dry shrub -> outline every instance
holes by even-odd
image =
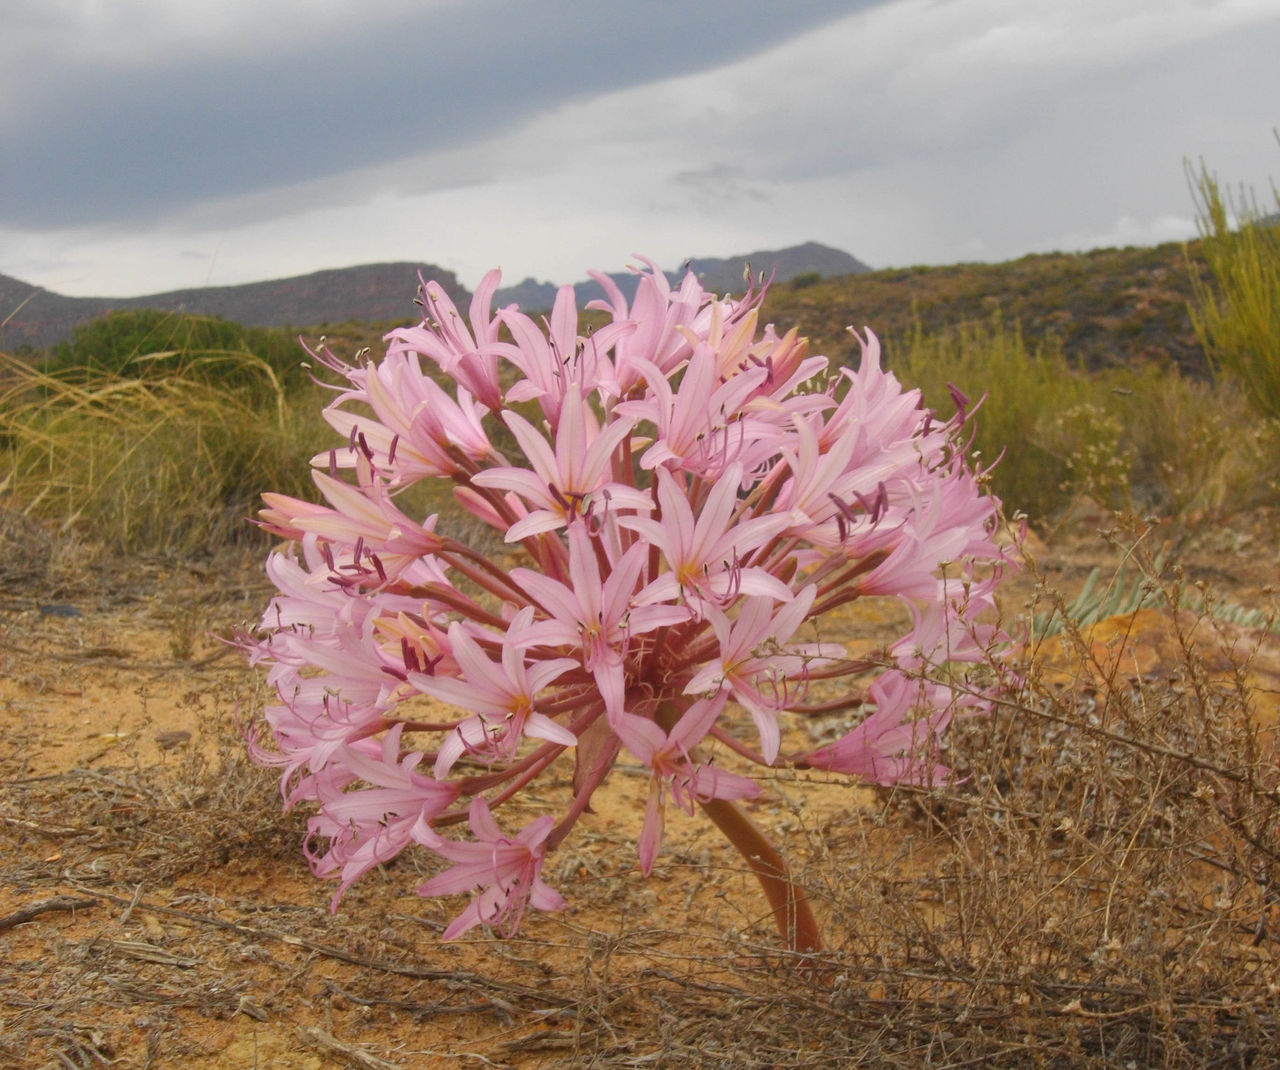
[[[101,549],[87,542],[72,531],[60,530],[41,523],[0,498],[0,592],[32,598],[54,599],[84,588],[86,576],[90,575],[101,557]]]
[[[827,968],[837,972],[839,999],[857,1022],[873,1004],[884,1014],[875,1065],[1142,1066],[1274,1065],[1280,1039],[1280,794],[1274,729],[1264,731],[1242,666],[1226,680],[1209,674],[1192,639],[1178,570],[1162,572],[1138,546],[1133,556],[1163,596],[1182,657],[1152,678],[1130,678],[1120,658],[1105,658],[1071,625],[1066,648],[1076,656],[1074,681],[1032,663],[1022,693],[1008,698],[992,716],[961,725],[952,750],[972,768],[968,781],[945,790],[885,792],[880,828],[859,818],[827,831],[822,865],[835,930],[845,938]]]
[[[1033,657],[1021,692],[1007,697],[993,715],[960,724],[951,742],[953,761],[968,763],[968,779],[946,787],[878,789],[879,805],[807,830],[812,856],[803,880],[826,912],[830,950],[803,960],[769,951],[764,928],[728,935],[724,978],[711,954],[651,971],[626,1003],[631,1013],[656,1024],[649,1043],[612,1056],[593,1048],[591,1066],[633,1066],[655,1057],[672,1065],[768,1067],[1232,1067],[1280,1065],[1280,779],[1275,734],[1246,679],[1246,649],[1234,673],[1209,672],[1191,633],[1215,628],[1211,617],[1186,613],[1180,569],[1161,570],[1140,545],[1128,548],[1166,609],[1180,657],[1146,678],[1129,676],[1120,657],[1104,656],[1072,622],[1052,670]]]
[[[1280,494],[1280,424],[1258,419],[1241,390],[1228,380],[1214,383],[1192,380],[1158,367],[1116,373],[1109,401],[1111,411],[1124,428],[1123,442],[1131,457],[1130,478],[1133,506],[1158,509],[1161,513],[1190,523],[1236,515],[1261,503],[1274,502]]]

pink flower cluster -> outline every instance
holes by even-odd
[[[601,274],[607,324],[585,332],[568,286],[541,327],[514,306],[490,311],[499,273],[485,277],[465,319],[436,283],[423,286],[424,322],[390,333],[384,359],[348,366],[324,351],[318,358],[344,381],[324,416],[346,444],[315,459],[315,481],[325,505],[267,493],[261,524],[294,543],[266,565],[278,593],[246,648],[276,691],[252,748],[257,760],[281,767],[284,802],[314,804],[306,847],[316,875],[338,879],[337,899],[359,876],[416,843],[455,864],[420,887],[422,895],[479,893],[445,933],[447,940],[479,923],[512,933],[527,906],[557,910],[565,901],[540,877],[545,855],[563,840],[619,759],[641,765],[650,777],[638,862],[647,875],[661,847],[665,808],[758,796],[758,782],[708,759],[714,746],[754,763],[850,773],[879,783],[926,782],[947,772],[936,761],[935,737],[958,711],[981,712],[984,692],[964,680],[963,664],[985,662],[1007,641],[987,614],[1005,562],[994,540],[998,506],[963,459],[962,420],[941,422],[880,365],[878,342],[868,333],[858,368],[833,368],[795,335],[758,327],[760,292],[730,301],[707,295],[691,273],[677,289],[650,263],[631,303]],[[878,660],[879,675],[863,687],[872,665],[817,637],[814,620],[867,595],[899,598],[910,608],[915,625]],[[450,482],[458,506],[506,541],[502,553],[488,554],[409,511],[403,491],[427,479]],[[540,817],[510,835],[492,813],[568,753],[574,786],[563,815]],[[838,741],[813,749],[785,750],[784,719],[843,710],[864,714]],[[440,833],[468,821],[470,842]]]

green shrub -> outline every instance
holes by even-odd
[[[974,447],[986,462],[1001,458],[990,479],[1009,512],[1024,511],[1036,522],[1050,523],[1083,494],[1109,509],[1153,511],[1186,522],[1212,517],[1280,498],[1280,426],[1257,420],[1241,392],[1229,382],[1208,383],[1186,378],[1169,368],[1154,365],[1087,372],[1071,363],[1054,340],[1029,350],[1016,326],[1009,327],[997,313],[986,324],[967,324],[928,335],[919,328],[904,341],[886,343],[891,365],[905,384],[921,388],[926,402],[945,419],[956,411],[948,392],[951,383],[982,405],[977,414]]]
[[[1214,368],[1237,381],[1256,410],[1269,419],[1280,420],[1280,217],[1264,217],[1255,205],[1242,196],[1240,207],[1225,202],[1218,184],[1202,165],[1199,175],[1191,175],[1197,197],[1202,250],[1213,283],[1206,282],[1192,269],[1194,298],[1190,313],[1195,330]],[[1232,229],[1229,214],[1237,214],[1240,224]]]
[[[1042,420],[1037,432],[1037,445],[1062,461],[1066,470],[1058,489],[1070,497],[1086,495],[1105,507],[1118,510],[1130,508],[1133,504],[1130,474],[1135,451],[1126,438],[1126,428],[1118,415],[1097,399],[1075,403],[1048,419]]]
[[[887,340],[887,361],[905,385],[921,388],[926,403],[946,419],[955,413],[955,404],[948,399],[951,384],[982,405],[977,417],[974,445],[985,466],[1001,458],[992,475],[993,488],[1011,512],[1018,509],[1037,519],[1048,519],[1071,499],[1072,466],[1059,425],[1065,414],[1090,401],[1096,391],[1090,380],[1075,371],[1054,339],[1029,350],[1017,325],[1007,325],[997,311],[986,323],[970,323],[927,335],[919,325],[904,341]]]
[[[305,381],[304,356],[296,339],[279,329],[248,327],[218,318],[146,309],[114,311],[75,327],[71,338],[56,346],[44,367],[53,374],[79,369],[95,373],[124,374],[137,379],[178,374],[233,386],[263,386],[274,379],[290,385]]]
[[[1280,498],[1280,425],[1259,418],[1233,381],[1207,382],[1182,376],[1161,367],[1115,370],[1106,375],[1108,406],[1124,428],[1123,441],[1130,452],[1129,478],[1134,506],[1189,521],[1218,517]]]

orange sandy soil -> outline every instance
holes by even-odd
[[[262,686],[237,653],[208,636],[254,620],[270,595],[253,564],[226,568],[118,563],[47,585],[42,578],[0,590],[0,920],[0,1024],[0,1066],[280,1068],[582,1065],[611,1043],[641,1056],[655,1023],[630,1016],[625,995],[633,986],[714,985],[747,958],[767,959],[778,944],[755,882],[706,820],[670,811],[664,850],[652,879],[641,879],[633,855],[647,783],[635,768],[615,776],[546,870],[571,905],[562,915],[528,914],[518,938],[502,943],[479,932],[447,946],[437,934],[465,903],[416,897],[423,859],[409,856],[361,880],[330,915],[331,886],[312,879],[298,849],[307,814],[280,815],[274,779],[244,762],[236,725],[264,701]],[[895,838],[876,793],[823,775],[786,773],[769,782],[753,813],[801,871],[839,842],[859,844],[860,865],[873,866],[877,846]],[[1265,607],[1280,555],[1274,527],[1263,517],[1228,546],[1202,539],[1197,552],[1203,572],[1223,596]],[[1098,632],[1099,647],[1131,673],[1158,673],[1168,628],[1154,618],[1107,622]],[[1049,577],[1070,589],[1105,552],[1096,539],[1079,537],[1038,552]],[[500,819],[514,825],[563,805],[568,767],[555,782],[541,782]],[[1262,709],[1273,711],[1280,688],[1280,651],[1267,639],[1252,669]],[[850,643],[866,646],[891,633],[893,608],[848,619]]]

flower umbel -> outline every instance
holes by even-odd
[[[817,924],[782,861],[736,803],[761,793],[750,766],[818,768],[880,782],[932,783],[950,774],[936,759],[936,739],[954,716],[987,709],[1009,641],[993,619],[994,589],[1010,565],[994,539],[999,506],[963,459],[963,417],[943,423],[881,366],[877,339],[867,332],[858,368],[832,369],[795,334],[757,328],[762,292],[725,300],[704,292],[691,273],[676,288],[648,263],[632,303],[603,275],[605,326],[582,332],[571,288],[560,291],[545,331],[514,307],[491,310],[498,274],[486,275],[465,320],[436,283],[423,283],[424,322],[391,333],[383,359],[350,366],[323,350],[318,361],[344,380],[325,417],[345,443],[313,459],[320,504],[268,493],[260,523],[296,545],[271,555],[266,568],[278,592],[244,647],[276,692],[251,737],[254,759],[280,767],[285,805],[314,805],[306,848],[316,874],[339,881],[333,904],[354,879],[416,845],[452,865],[420,885],[422,895],[475,895],[443,935],[450,940],[481,924],[511,936],[528,906],[555,911],[566,903],[541,877],[544,858],[568,836],[623,753],[648,770],[649,786],[637,859],[645,875],[658,864],[668,804],[709,815],[757,872],[783,934],[795,948],[818,946]],[[909,608],[913,626],[872,661],[854,659],[818,625],[826,615],[861,598],[896,598]],[[450,531],[450,514],[415,516],[402,492],[423,480],[447,480],[460,506],[505,544],[492,557]],[[522,809],[522,789],[572,761],[572,785],[560,813],[534,816],[513,836],[502,831],[493,811]],[[826,710],[860,710],[833,744],[795,748],[795,719]]]

